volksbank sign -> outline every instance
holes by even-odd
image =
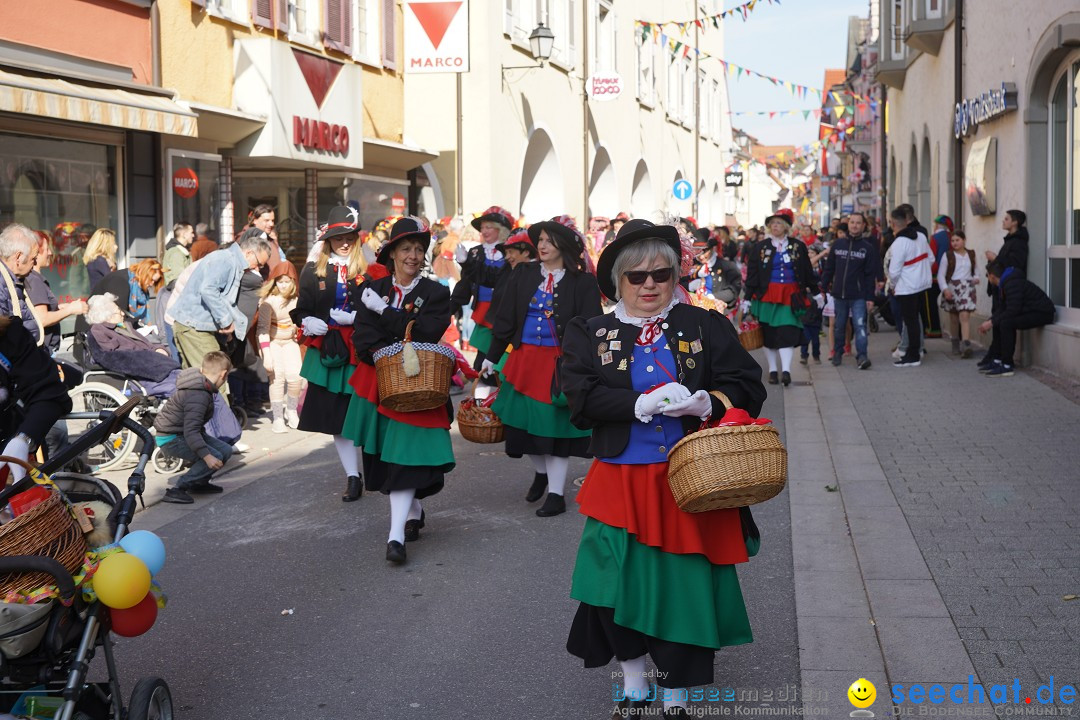
[[[959,139],[976,131],[978,125],[1017,109],[1017,92],[1015,84],[1003,82],[1000,88],[989,90],[976,97],[963,100],[955,106],[954,123],[954,136]]]

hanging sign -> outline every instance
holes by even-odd
[[[469,13],[468,0],[405,0],[404,7],[404,60],[406,73],[460,73],[469,71]]]
[[[173,184],[174,192],[182,198],[188,199],[193,197],[197,194],[199,186],[198,176],[192,168],[181,167],[175,171],[173,177]]]
[[[404,195],[400,193],[394,193],[391,197],[391,210],[392,214],[399,215],[404,214],[406,205],[406,199]]]
[[[954,138],[959,139],[975,132],[980,124],[996,118],[1018,109],[1016,84],[1003,82],[999,88],[989,90],[974,98],[966,99],[955,105],[954,116]]]
[[[725,187],[741,187],[744,180],[742,170],[730,170],[725,173]]]
[[[623,82],[621,76],[617,73],[595,73],[587,80],[587,88],[590,99],[600,101],[613,100],[618,98],[623,90]]]

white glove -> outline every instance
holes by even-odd
[[[29,446],[26,440],[21,436],[17,435],[9,440],[2,451],[0,451],[0,455],[17,458],[24,461],[28,460],[29,452]],[[26,474],[26,470],[21,466],[13,463],[8,465],[10,471],[12,483],[22,479]]]
[[[352,326],[355,320],[356,311],[345,311],[334,308],[330,310],[330,317],[332,321],[341,326]]]
[[[743,300],[740,304],[740,309],[743,314],[749,313],[751,310],[751,302],[748,300]]]
[[[635,416],[643,423],[651,422],[653,416],[659,413],[665,406],[681,402],[689,398],[691,394],[689,390],[679,383],[670,382],[648,393],[640,395],[635,405]]]
[[[388,307],[388,303],[379,296],[375,291],[370,288],[366,288],[362,293],[361,300],[368,309],[380,315]]]
[[[826,301],[824,295],[819,293],[819,294],[814,296],[813,300],[819,309],[823,309],[825,305]]]
[[[712,404],[710,395],[703,390],[699,390],[682,402],[670,404],[665,406],[662,411],[665,416],[672,417],[694,416],[705,419],[711,415],[712,409]]]
[[[688,288],[688,292],[692,293],[696,293],[698,289],[704,285],[704,279],[696,279],[689,282]]]
[[[328,330],[328,326],[326,322],[314,316],[306,316],[302,322],[302,330],[304,335],[309,336],[321,336],[326,334]]]
[[[482,364],[480,372],[481,375],[484,376],[490,375],[494,373],[494,364],[492,361],[485,359]]]

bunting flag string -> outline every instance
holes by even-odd
[[[857,103],[853,105],[839,105],[830,107],[807,109],[797,109],[762,111],[729,111],[728,114],[732,116],[767,116],[771,119],[787,116],[801,116],[805,120],[812,116],[819,119],[824,115],[832,114],[838,119],[846,114],[855,115],[856,111],[863,112],[870,110],[877,111],[877,102],[869,102],[867,103]]]
[[[695,27],[704,32],[710,25],[715,29],[719,29],[721,21],[729,17],[739,17],[745,22],[757,5],[767,2],[770,6],[774,4],[781,5],[780,0],[751,0],[738,6],[720,13],[688,21],[673,21],[651,22],[638,20],[634,23],[647,32],[654,28],[674,27],[678,30],[679,34],[684,36]]]
[[[778,169],[788,167],[815,155],[830,146],[844,141],[844,135],[854,133],[854,127],[849,128],[832,130],[825,138],[806,145],[799,146],[792,150],[768,155],[761,158],[754,158],[738,161],[744,170],[748,169],[752,164],[772,169]]]

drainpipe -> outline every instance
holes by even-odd
[[[955,0],[954,34],[955,38],[954,69],[954,83],[955,107],[963,101],[963,44],[964,0]],[[963,137],[955,139],[953,178],[953,203],[955,216],[954,221],[956,229],[963,227],[964,176]]]
[[[879,85],[881,92],[881,97],[879,105],[879,117],[881,152],[881,164],[879,188],[884,189],[880,204],[881,208],[879,223],[882,232],[887,226],[888,214],[891,208],[888,207],[888,196],[893,190],[890,184],[893,180],[888,171],[888,149],[886,127],[888,92],[887,86],[882,83]]]
[[[151,36],[152,84],[156,87],[161,87],[162,80],[161,73],[161,51],[160,38],[161,32],[160,11],[157,1],[150,6]]]

